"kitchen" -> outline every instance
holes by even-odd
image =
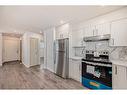
[[[127,32],[127,6],[103,6],[99,5],[95,6],[82,6],[1,6],[1,16],[0,47],[0,53],[1,51],[0,60],[0,73],[1,77],[0,82],[0,89],[15,89],[19,88],[29,89],[35,88],[36,89],[85,89],[109,89],[107,90],[116,89],[127,89],[127,40],[126,36]],[[21,49],[21,53],[16,51],[20,49],[15,49],[15,45],[6,43],[7,42],[11,43],[15,41],[11,40],[4,36],[11,36],[15,37],[15,34],[21,34],[19,39],[22,44],[20,44]],[[6,51],[9,51],[9,57],[11,62],[5,63],[3,55],[7,55]],[[17,57],[16,53],[21,55],[18,63],[17,60],[12,60],[11,56],[12,57]],[[17,61],[16,65],[13,61]],[[13,47],[13,49],[10,48]]]
[[[52,43],[55,41],[66,38],[69,38],[69,73],[68,77],[80,82],[83,86],[92,89],[127,89],[127,41],[126,37],[127,23],[127,7],[124,7],[117,10],[110,12],[104,14],[84,21],[81,21],[77,23],[64,23],[63,21],[63,24],[57,27],[51,29],[45,30],[51,32],[52,30],[52,38],[50,37],[52,39]],[[55,59],[53,55],[48,55],[50,58]],[[54,72],[54,67],[49,69],[51,70],[50,71]],[[52,49],[50,53],[54,54],[53,49],[53,48]],[[51,43],[51,47],[55,46]],[[44,31],[45,35],[48,33]],[[47,62],[47,64],[51,64],[49,63]],[[46,50],[49,51],[50,49]],[[48,34],[47,37],[49,37]]]
[[[0,93],[4,95],[15,95],[19,94],[30,95],[43,95],[41,94],[48,95],[110,95],[127,95],[127,0],[1,0],[0,3]]]

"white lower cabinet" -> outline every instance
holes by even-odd
[[[113,89],[127,89],[127,67],[115,65],[113,65],[112,72],[112,79],[113,85]]]
[[[81,82],[81,60],[73,59],[69,59],[69,77],[80,82]]]

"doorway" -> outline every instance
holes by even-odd
[[[20,61],[20,38],[18,37],[4,36],[3,37],[3,62],[17,61]]]

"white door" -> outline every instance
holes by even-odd
[[[39,48],[38,39],[36,38],[30,38],[30,66],[38,65],[39,63]]]
[[[17,38],[8,37],[4,38],[3,36],[3,61],[6,62],[11,61],[20,60],[20,40]]]

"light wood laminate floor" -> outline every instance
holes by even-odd
[[[4,63],[2,67],[0,67],[0,89],[87,89],[85,88],[78,82],[71,79],[64,79],[55,75],[56,74],[49,72],[51,71],[45,70],[40,70],[39,66],[35,66],[30,68],[26,68],[23,64],[19,64],[19,62],[12,62],[8,63]]]

